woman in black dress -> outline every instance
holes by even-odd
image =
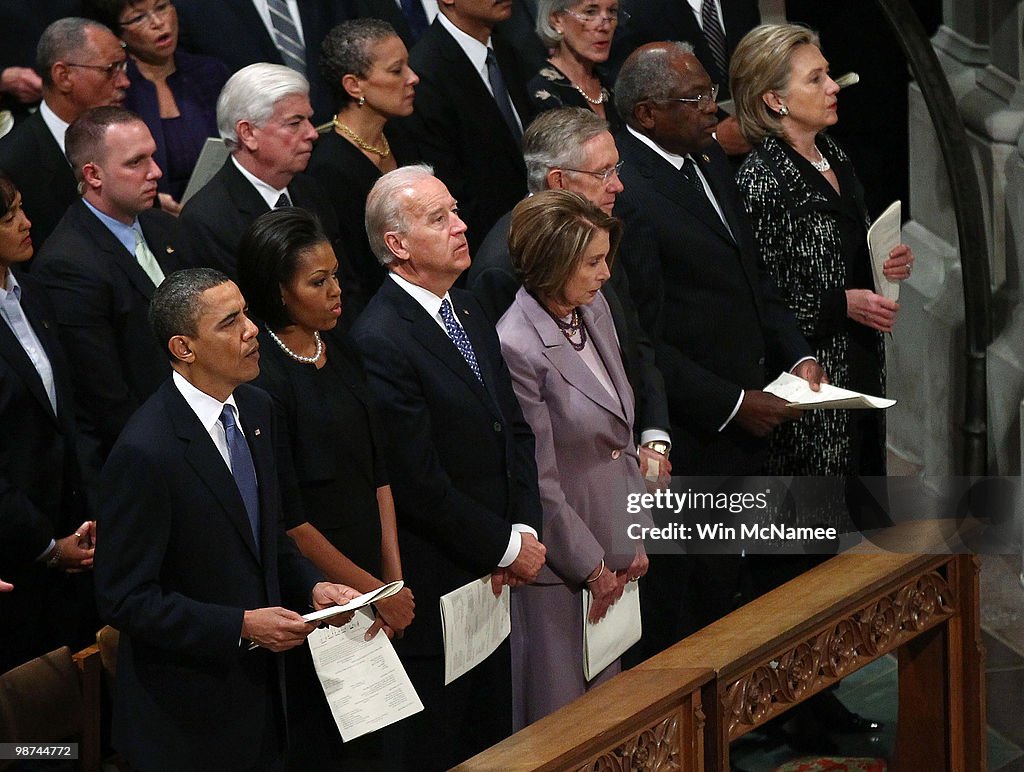
[[[629,17],[620,7],[619,0],[538,0],[536,32],[551,53],[547,63],[528,84],[528,93],[537,112],[567,106],[589,108],[608,121],[613,131],[621,128],[622,122],[615,110],[607,78],[600,68],[608,59],[616,28]]]
[[[341,581],[363,593],[402,577],[393,501],[381,453],[380,428],[370,402],[360,358],[347,335],[336,327],[343,308],[336,273],[339,265],[330,243],[311,214],[299,208],[280,208],[260,216],[242,237],[238,253],[239,283],[253,316],[260,324],[260,375],[255,382],[272,395],[278,422],[278,464],[288,532],[302,551],[330,581]],[[310,761],[301,756],[311,745],[301,739],[306,731],[314,739],[318,723],[328,737],[338,737],[313,674],[305,646],[289,659],[289,711],[298,735],[289,754],[295,769]],[[414,603],[409,589],[375,605],[376,619],[368,635],[382,628],[390,636],[401,633],[412,620]],[[379,754],[378,737],[370,736],[365,742],[345,743],[344,758],[368,763]],[[316,753],[323,750],[317,737]]]
[[[342,238],[357,273],[365,297],[371,297],[387,274],[370,250],[364,226],[365,200],[372,186],[381,175],[418,159],[414,148],[387,125],[390,119],[409,115],[413,112],[414,89],[419,79],[409,66],[406,47],[391,25],[377,19],[367,18],[347,21],[333,28],[322,43],[320,64],[324,79],[332,89],[338,110],[330,124],[320,127],[321,135],[315,146],[307,171],[320,182],[337,214]]]

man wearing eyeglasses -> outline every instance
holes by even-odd
[[[23,207],[33,225],[32,236],[37,251],[56,226],[66,210],[77,198],[76,180],[65,156],[64,136],[69,124],[91,107],[122,105],[129,82],[126,74],[127,56],[120,42],[109,29],[99,23],[75,17],[56,20],[43,32],[37,47],[37,69],[42,79],[43,100],[38,111],[0,140],[0,166],[12,177],[23,197]]]
[[[658,366],[665,380],[674,446],[674,465],[685,474],[724,477],[758,475],[767,452],[767,436],[776,425],[800,416],[783,401],[761,389],[783,370],[807,379],[814,389],[826,377],[761,265],[751,227],[740,200],[726,155],[714,138],[717,88],[686,42],[645,44],[625,61],[616,84],[616,106],[628,125],[616,139],[625,164],[622,173],[624,188],[614,211],[642,245],[621,254],[643,326],[655,340]],[[651,555],[647,599],[666,606],[645,617],[645,638],[650,654],[728,613],[741,584],[739,556],[690,555],[678,560],[676,555]]]
[[[544,112],[530,124],[523,137],[523,153],[527,168],[527,184],[531,194],[548,189],[562,189],[579,193],[610,215],[623,185],[619,176],[622,164],[607,122],[590,109],[566,107]],[[654,348],[640,324],[631,298],[626,272],[616,265],[602,291],[608,303],[622,350],[624,366],[635,395],[637,440],[640,446],[641,473],[652,479],[665,478],[671,474],[669,416],[662,378],[654,362]],[[467,276],[467,287],[476,297],[492,322],[496,324],[512,303],[521,283],[512,270],[507,239],[511,215],[510,211],[496,223],[475,255]],[[619,253],[631,248],[628,233],[620,246]]]

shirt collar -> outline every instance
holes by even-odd
[[[282,194],[287,192],[287,187],[280,189],[276,189],[261,179],[255,176],[237,161],[236,157],[232,154],[230,158],[232,162],[242,175],[246,179],[252,184],[271,209],[275,208],[277,202]]]
[[[648,137],[638,132],[630,126],[627,126],[627,131],[637,139],[671,164],[678,170],[681,170],[686,159],[690,155],[683,156],[672,153],[663,148]]]
[[[8,268],[7,271],[7,288],[0,287],[0,300],[8,300],[12,295],[15,302],[20,303],[22,290],[16,279],[14,272]]]
[[[437,18],[439,22],[452,36],[469,59],[478,72],[485,70],[487,54],[490,49],[490,37],[486,45],[460,29],[443,13],[439,13]]]
[[[391,271],[388,275],[425,310],[432,318],[439,319],[441,305],[446,298],[451,302],[448,291],[443,297],[439,297],[431,291],[413,283]]]
[[[69,124],[56,115],[48,105],[44,99],[40,104],[39,111],[44,123],[59,146],[61,150],[62,154],[66,154],[65,145],[65,137]]]
[[[236,404],[232,395],[223,403],[197,388],[176,370],[171,373],[174,384],[209,434],[219,421],[224,405],[231,405],[234,409],[237,423],[241,425]]]
[[[87,200],[83,198],[83,202],[87,207],[108,229],[127,250],[131,254],[135,254],[136,236],[136,228],[138,228],[138,220],[136,217],[131,224],[126,224],[109,216],[98,209],[91,203]]]

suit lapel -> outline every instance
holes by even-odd
[[[57,417],[51,405],[41,378],[30,359],[11,329],[5,321],[0,321],[0,355],[16,373],[53,421],[57,425]],[[38,325],[29,313],[25,303],[22,306],[31,325],[42,343],[43,337],[40,331],[36,329]],[[46,355],[51,356],[48,349]]]
[[[218,174],[222,174],[224,178],[224,183],[233,204],[233,208],[245,216],[250,221],[271,210],[266,202],[252,184],[239,171],[230,157],[225,160],[224,166]]]
[[[175,428],[177,436],[186,444],[184,457],[217,501],[256,561],[260,559],[243,501],[231,472],[206,430],[170,378],[160,387],[166,399],[167,412]]]
[[[500,412],[496,410],[495,402],[486,388],[476,377],[455,345],[432,317],[410,296],[393,281],[387,278],[381,288],[395,305],[399,315],[410,323],[412,336],[422,347],[435,357],[464,382],[469,389],[500,419]],[[488,380],[487,365],[477,357],[484,380]],[[463,319],[465,309],[460,309],[455,312]],[[472,334],[469,341],[473,342]],[[460,304],[453,304],[453,308]]]
[[[558,328],[546,310],[524,291],[520,291],[515,301],[537,333],[544,347],[544,355],[565,379],[572,386],[591,400],[621,420],[625,420],[625,415],[621,404],[617,404],[618,400],[612,397]],[[582,313],[592,332],[595,317],[589,308],[584,308]],[[608,353],[602,348],[597,349],[603,358]],[[591,333],[588,337],[588,344],[594,340]],[[619,384],[612,383],[619,389]]]
[[[89,233],[98,250],[111,258],[111,262],[124,274],[133,287],[149,301],[155,289],[154,283],[142,268],[133,254],[128,252],[124,246],[111,232],[85,205],[83,201],[78,200],[72,206],[77,208],[77,214],[80,227]]]

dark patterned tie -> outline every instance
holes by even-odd
[[[260,542],[259,509],[258,488],[253,461],[249,447],[236,422],[233,409],[230,405],[224,405],[219,419],[224,427],[228,447],[232,473],[246,509],[249,521],[258,551]]]
[[[288,192],[282,192],[275,204],[273,208],[291,207],[292,203],[287,193]]]
[[[414,42],[419,39],[429,26],[428,20],[421,0],[401,0],[401,10],[409,26],[412,37]]]
[[[521,140],[522,132],[518,122],[500,69],[493,50],[488,47],[486,61],[488,78],[497,106],[510,130],[517,141]]]
[[[702,0],[701,17],[703,33],[719,73],[719,82],[726,82],[728,78],[728,63],[726,41],[724,33],[717,8],[717,0]]]
[[[297,27],[288,7],[286,0],[268,0],[268,7],[274,34],[274,42],[287,66],[305,75],[306,71],[305,53]],[[226,34],[230,33],[225,29]]]
[[[708,198],[702,182],[698,174],[695,163],[690,157],[686,157],[681,170],[683,176],[690,185],[703,197]]]
[[[477,378],[482,383],[481,372],[470,341],[464,330],[455,317],[449,300],[445,298],[441,304],[440,313],[446,329],[449,336]]]

